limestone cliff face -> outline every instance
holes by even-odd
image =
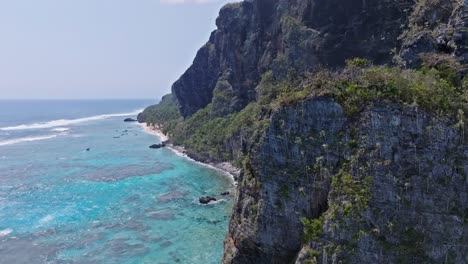
[[[336,67],[344,64],[345,60],[354,57],[362,57],[371,59],[376,63],[390,63],[393,56],[392,51],[401,45],[398,37],[402,34],[413,4],[412,0],[395,1],[391,0],[373,1],[349,0],[246,0],[239,3],[226,5],[221,11],[217,23],[218,29],[213,32],[208,43],[200,49],[192,65],[171,88],[178,101],[181,114],[186,117],[205,107],[212,101],[214,89],[219,81],[227,81],[231,99],[230,106],[233,111],[242,109],[249,102],[255,100],[254,88],[258,83],[262,74],[271,69],[279,76],[301,73],[322,65],[329,67]]]
[[[331,175],[315,175],[310,172],[311,165],[315,164],[320,156],[320,164],[329,164],[331,168],[335,167],[339,159],[334,142],[339,132],[343,130],[345,119],[343,111],[338,104],[327,98],[321,98],[311,101],[303,102],[292,107],[280,110],[271,117],[271,124],[265,135],[261,145],[251,154],[250,171],[244,173],[240,179],[239,194],[233,213],[226,243],[224,263],[289,263],[293,260],[301,245],[302,228],[301,217],[318,217],[326,209]]]
[[[346,118],[340,105],[328,98],[317,98],[280,110],[272,116],[270,127],[251,161],[252,173],[244,173],[240,180],[239,196],[234,209],[225,246],[224,263],[344,263],[445,263],[466,263],[468,259],[466,252],[468,241],[466,213],[468,209],[468,148],[461,137],[461,131],[450,124],[417,109],[390,104],[373,105],[352,119]],[[302,232],[301,217],[316,218],[321,216],[323,229],[314,242],[305,244],[300,253]]]
[[[463,131],[455,127],[450,123],[413,108],[395,105],[381,104],[369,108],[345,128],[345,135],[350,135],[349,131],[355,129],[353,148],[337,155],[342,157],[342,163],[338,167],[341,171],[337,177],[343,177],[343,171],[352,177],[356,182],[356,187],[369,190],[363,195],[343,192],[343,187],[353,188],[352,184],[345,185],[344,179],[335,178],[328,196],[328,210],[323,213],[324,229],[320,239],[305,246],[297,258],[296,263],[302,263],[307,259],[313,259],[320,263],[339,263],[339,261],[355,263],[466,263],[468,259],[467,249],[468,239],[467,211],[468,207],[468,147],[463,138]],[[360,198],[366,200],[366,205],[357,211],[346,214],[346,207]],[[371,181],[368,186],[361,186],[367,176]]]

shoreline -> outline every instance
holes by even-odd
[[[168,137],[162,133],[162,131],[154,127],[148,126],[147,123],[141,123],[137,124],[139,125],[143,128],[144,132],[145,132],[148,134],[154,135],[159,137],[162,143],[163,142],[169,140],[169,137]]]
[[[222,173],[231,178],[233,186],[237,186],[237,180],[239,177],[240,169],[232,165],[231,163],[227,162],[214,163],[210,162],[202,162],[194,159],[186,154],[185,148],[181,146],[176,146],[172,144],[166,144],[166,147],[177,155],[185,158],[200,165],[204,166]],[[160,129],[153,127],[147,125],[147,123],[139,123],[145,132],[151,135],[158,136],[162,143],[171,139],[163,133]]]

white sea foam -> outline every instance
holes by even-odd
[[[27,137],[15,139],[0,141],[0,146],[12,145],[15,144],[29,142],[41,140],[56,138],[59,135],[50,135],[46,136],[43,136]]]
[[[50,215],[46,215],[46,216],[39,220],[39,224],[41,224],[42,225],[47,223],[53,220],[54,218],[54,216]]]
[[[13,232],[13,229],[9,228],[2,230],[0,230],[0,237],[3,237],[8,235]]]
[[[225,175],[229,176],[229,178],[231,182],[233,185],[237,185],[237,183],[234,175],[231,173],[225,170],[219,168],[210,164],[197,161],[193,159],[186,154],[184,153],[180,150],[169,146],[170,147],[166,147],[170,150],[176,155],[187,159],[194,163],[217,171]]]
[[[143,110],[138,110],[138,111],[127,113],[107,114],[88,117],[75,119],[65,119],[55,120],[47,122],[28,124],[0,128],[0,130],[4,131],[21,130],[42,129],[47,128],[64,127],[65,126],[72,125],[80,123],[100,120],[115,117],[124,117],[129,116],[136,115]]]
[[[57,127],[59,128],[55,128],[51,129],[51,131],[58,132],[63,132],[68,131],[71,129],[67,127]]]
[[[215,201],[211,201],[207,204],[209,205],[218,204],[223,202],[227,200],[224,199],[220,199]]]

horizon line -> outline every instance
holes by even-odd
[[[67,101],[76,100],[157,100],[161,98],[162,96],[158,97],[150,98],[0,98],[0,101],[8,101],[21,100],[28,101],[26,100],[34,101],[32,100],[43,101],[47,100],[51,101],[55,100],[57,101],[61,100],[64,101],[69,100]]]

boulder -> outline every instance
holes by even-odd
[[[165,143],[162,143],[158,144],[154,144],[150,146],[149,147],[149,148],[154,149],[158,149],[163,148],[165,147]]]
[[[213,201],[217,201],[217,199],[213,197],[208,196],[206,197],[200,197],[199,199],[199,203],[202,204],[207,204]]]

